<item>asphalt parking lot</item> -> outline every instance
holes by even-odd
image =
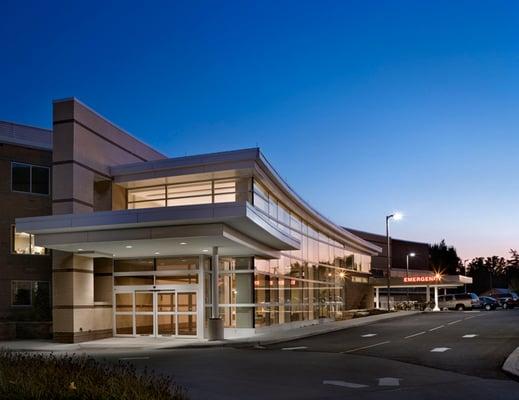
[[[508,379],[501,367],[506,358],[519,344],[519,310],[508,310],[460,312],[445,312],[420,314],[413,317],[382,321],[373,325],[350,329],[276,345],[268,348],[274,349],[293,348],[297,351],[324,352],[351,354],[387,359],[461,373],[484,378]]]
[[[147,368],[173,376],[176,381],[187,389],[191,399],[299,399],[457,399],[486,400],[491,399],[518,400],[519,383],[501,371],[501,366],[508,354],[519,345],[519,310],[501,311],[484,312],[446,312],[421,314],[395,319],[261,348],[227,348],[146,350],[98,356],[113,361],[121,359],[134,363],[138,368]]]

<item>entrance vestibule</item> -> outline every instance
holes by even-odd
[[[114,314],[115,322],[114,335],[123,335],[163,337],[196,337],[198,333],[198,326],[200,322],[198,318],[198,292],[184,288],[157,290],[148,290],[125,288],[123,290],[115,292],[115,301]]]

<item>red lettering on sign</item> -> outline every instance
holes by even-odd
[[[436,276],[415,276],[411,277],[404,277],[403,279],[404,283],[412,283],[431,282],[435,282],[440,280],[440,278]]]

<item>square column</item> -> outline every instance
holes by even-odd
[[[377,288],[375,288],[375,307],[376,309],[380,309],[380,290],[377,286]]]
[[[111,321],[109,319],[106,329],[100,329],[100,325],[96,323],[96,313],[94,301],[94,259],[80,256],[71,253],[58,251],[53,251],[53,335],[55,341],[66,343],[74,343],[98,339],[112,336]]]
[[[434,286],[434,299],[435,305],[433,309],[433,311],[440,311],[440,309],[438,305],[438,286]]]
[[[212,287],[211,298],[212,296],[211,317],[208,322],[208,340],[222,340],[224,337],[224,333],[223,320],[219,314],[219,292],[218,288],[219,276],[219,262],[218,247],[214,246],[213,250],[211,263],[212,267],[211,283]]]

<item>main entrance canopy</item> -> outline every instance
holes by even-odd
[[[153,257],[160,254],[167,255],[205,254],[210,252],[212,247],[218,246],[220,255],[246,256],[255,255],[265,258],[279,258],[281,250],[294,250],[300,247],[299,241],[257,215],[257,211],[250,204],[228,203],[224,205],[214,204],[151,209],[140,209],[100,212],[87,215],[73,214],[28,218],[18,221],[18,229],[35,234],[38,245],[57,250],[69,252],[88,257],[113,257],[117,258],[146,257]]]

